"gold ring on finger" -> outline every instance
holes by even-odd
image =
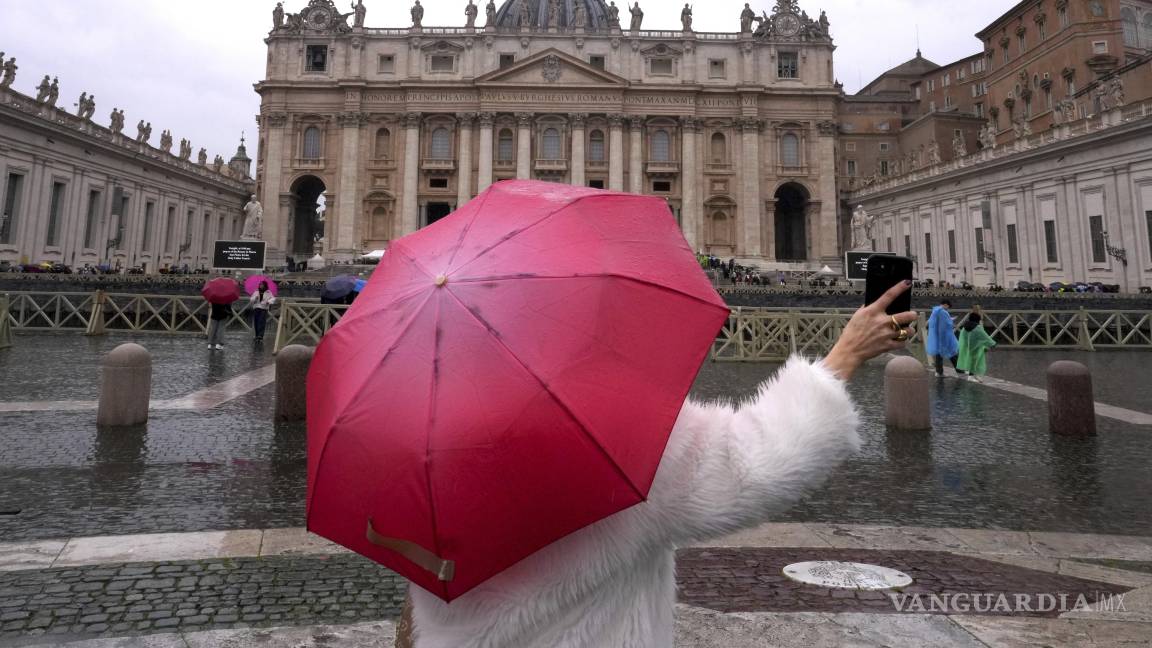
[[[902,328],[899,333],[894,340],[903,342],[909,339],[909,331]]]
[[[891,322],[894,332],[898,333],[903,330],[903,326],[902,326],[894,315],[890,316]]]

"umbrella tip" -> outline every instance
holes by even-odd
[[[448,279],[445,275],[440,275],[436,277],[435,282],[436,286],[443,287],[447,283]]]

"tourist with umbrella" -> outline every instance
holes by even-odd
[[[206,283],[201,292],[203,297],[208,301],[211,306],[210,319],[208,329],[208,348],[219,350],[224,348],[222,343],[224,330],[233,313],[231,304],[240,299],[240,287],[236,280],[225,277],[219,277]]]
[[[685,400],[694,380],[729,312],[698,264],[663,199],[528,181],[500,182],[447,218],[393,243],[366,292],[318,346],[308,377],[307,525],[310,530],[387,566],[411,580],[411,609],[420,648],[504,646],[543,648],[665,647],[673,645],[674,548],[763,523],[820,482],[859,447],[859,416],[844,384],[865,360],[903,347],[915,313],[884,314],[905,284],[854,314],[833,350],[820,362],[795,358],[741,405]]]
[[[267,318],[270,308],[275,304],[278,290],[274,281],[263,275],[255,275],[245,280],[245,290],[250,293],[249,307],[252,311],[254,338],[254,342],[261,342],[264,336]]]

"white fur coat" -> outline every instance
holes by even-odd
[[[794,358],[760,389],[757,396],[739,406],[686,402],[674,427],[647,500],[566,537],[527,558],[449,604],[416,586],[411,588],[417,648],[667,648],[673,645],[675,591],[674,548],[759,524],[790,505],[859,447],[858,416],[843,383],[821,365]]]

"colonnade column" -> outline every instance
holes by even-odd
[[[629,174],[629,192],[639,194],[643,192],[643,186],[642,131],[644,118],[640,116],[631,116],[630,121],[630,151]]]
[[[571,153],[571,167],[570,184],[574,186],[586,186],[585,159],[585,121],[588,115],[581,113],[572,113],[569,117],[572,130]]]
[[[493,133],[494,113],[483,112],[478,114],[479,126],[479,143],[478,180],[477,193],[483,192],[492,184],[493,176]]]
[[[459,142],[458,153],[459,165],[457,181],[458,192],[457,203],[457,208],[471,199],[472,195],[471,189],[472,169],[472,137],[473,127],[476,117],[476,113],[459,113],[457,117],[459,125]]]
[[[610,127],[609,156],[609,189],[613,191],[623,191],[623,122],[624,116],[619,114],[610,114],[608,118]]]
[[[354,112],[340,114],[340,125],[342,129],[342,141],[338,198],[337,202],[335,230],[329,241],[329,250],[344,251],[350,255],[359,251],[360,242],[355,240],[355,226],[357,210],[357,183],[360,167],[360,145],[361,125],[365,121],[362,114]]]
[[[740,174],[742,178],[742,195],[740,208],[742,213],[744,226],[743,247],[744,256],[755,257],[761,255],[761,205],[760,178],[762,174],[760,166],[759,141],[761,122],[755,118],[746,118],[738,121],[742,131],[742,156]]]
[[[528,113],[517,113],[516,116],[518,127],[517,146],[518,144],[517,157],[517,179],[529,179],[531,176],[531,164],[532,160],[531,149],[531,134],[532,114]]]
[[[263,118],[261,126],[266,136],[267,150],[265,156],[264,174],[259,199],[267,212],[269,211],[277,217],[264,219],[263,233],[266,240],[270,242],[272,248],[285,252],[291,251],[288,237],[290,214],[286,217],[279,209],[282,178],[281,169],[291,168],[289,161],[284,159],[284,132],[288,119],[286,113],[270,113]],[[157,209],[157,213],[167,227],[168,201],[159,201]],[[159,250],[155,258],[159,267],[164,254],[171,253],[169,249]]]
[[[701,228],[700,203],[697,193],[697,184],[699,173],[696,167],[696,142],[698,122],[695,117],[685,117],[681,119],[682,151],[681,185],[682,187],[681,224],[684,235],[693,251],[701,250]]]
[[[420,149],[419,142],[421,113],[407,113],[404,118],[405,124],[405,149],[403,187],[403,194],[401,204],[402,215],[400,220],[403,228],[401,236],[417,231],[419,227],[418,200],[418,183],[419,179]]]

